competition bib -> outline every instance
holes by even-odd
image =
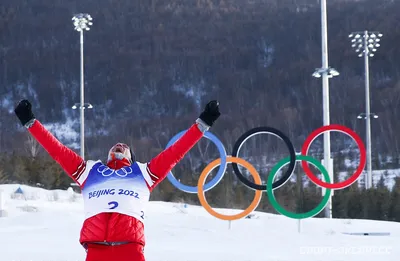
[[[144,222],[145,209],[145,204],[149,201],[150,193],[138,163],[134,163],[133,165],[116,170],[110,168],[100,162],[98,162],[90,169],[82,191],[84,202],[85,217],[88,218],[103,212],[115,212],[128,215],[134,217],[143,222]]]

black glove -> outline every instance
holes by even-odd
[[[23,126],[25,126],[27,123],[35,118],[34,114],[32,112],[31,107],[32,107],[30,102],[27,100],[21,100],[16,107],[14,111]]]
[[[205,107],[204,111],[200,114],[199,118],[204,122],[211,127],[218,118],[220,116],[219,107],[219,102],[215,100],[208,102],[207,105]]]

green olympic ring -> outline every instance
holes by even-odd
[[[273,181],[279,170],[283,167],[290,162],[290,157],[286,157],[278,162],[273,168],[268,178],[267,185],[267,194],[270,201],[273,207],[281,214],[294,219],[303,219],[313,217],[321,212],[329,201],[331,193],[331,189],[326,188],[326,192],[320,204],[316,207],[308,212],[304,213],[294,213],[286,210],[279,204],[275,198],[274,193],[272,187]],[[319,161],[312,157],[303,155],[296,155],[296,161],[305,161],[310,163],[316,167],[321,171],[323,175],[326,182],[330,184],[330,178],[327,170]]]

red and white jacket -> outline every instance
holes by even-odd
[[[144,224],[139,220],[127,214],[113,213],[101,213],[85,219],[81,231],[80,238],[80,242],[84,247],[87,243],[94,242],[131,242],[145,245]],[[184,156],[202,137],[205,130],[203,126],[199,126],[200,123],[194,123],[184,135],[173,144],[147,163],[146,182],[150,192],[166,177],[169,172]],[[84,180],[81,176],[85,173],[86,163],[80,156],[57,140],[37,119],[27,128],[31,134],[43,147],[50,155],[81,188],[84,186]],[[118,160],[108,162],[107,167],[114,169],[118,169],[130,165],[129,161]],[[152,178],[149,181],[148,177]]]

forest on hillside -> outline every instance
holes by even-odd
[[[35,116],[53,131],[59,139],[79,153],[79,112],[70,108],[79,100],[79,35],[73,28],[71,18],[75,13],[88,12],[94,18],[92,29],[84,34],[85,74],[85,100],[93,105],[94,109],[86,111],[86,158],[104,159],[109,148],[119,140],[131,145],[139,161],[148,161],[164,149],[167,143],[176,133],[189,127],[197,117],[208,100],[219,99],[222,115],[211,131],[220,138],[229,155],[235,142],[241,134],[253,127],[268,126],[279,129],[289,137],[298,152],[309,133],[322,125],[322,99],[321,80],[311,76],[315,69],[321,67],[321,31],[319,0],[198,0],[142,1],[114,0],[88,1],[2,0],[0,17],[0,183],[19,182],[51,188],[66,188],[71,181],[19,124],[13,112],[14,104],[23,97],[32,101]],[[398,117],[400,102],[400,51],[397,44],[400,40],[400,29],[397,25],[400,1],[388,0],[375,1],[371,0],[359,1],[328,0],[328,31],[329,65],[339,71],[340,75],[330,80],[330,107],[331,123],[342,124],[354,130],[364,139],[365,135],[365,121],[357,119],[357,115],[365,111],[364,64],[351,47],[349,32],[366,30],[378,31],[383,34],[380,48],[370,62],[371,98],[371,111],[380,117],[372,121],[373,170],[400,168],[400,123]],[[287,156],[287,149],[278,139],[269,136],[255,138],[243,148],[243,156],[256,166],[265,181],[266,174],[280,158]],[[202,140],[174,170],[174,174],[183,181],[193,185],[205,165],[218,157],[218,151],[206,140]],[[352,172],[358,163],[357,145],[348,137],[340,133],[332,133],[332,153],[335,158],[335,172]],[[176,200],[184,198],[196,202],[195,198],[176,191],[166,180],[153,195],[153,199]],[[399,185],[391,191],[380,192],[391,199],[386,218],[399,220],[398,199]],[[237,189],[230,178],[223,178],[235,196],[237,206],[248,199],[246,189]],[[305,193],[317,193],[311,186],[295,193],[304,193],[288,201],[288,208],[300,208],[296,198],[305,201]],[[322,135],[312,145],[311,156],[322,159]],[[354,192],[360,200],[368,198],[356,193],[378,193],[362,190],[356,184],[337,194]],[[362,217],[370,217],[367,204],[372,200],[356,203],[364,208]],[[217,189],[225,185],[218,185],[214,192],[223,194],[226,199],[231,198],[227,190]],[[223,205],[219,196],[215,195],[214,205]],[[289,184],[283,196],[291,192]],[[374,206],[383,206],[379,200]],[[267,210],[268,204],[260,208]]]

